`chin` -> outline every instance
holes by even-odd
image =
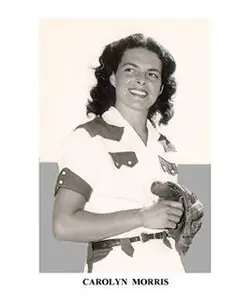
[[[148,111],[149,110],[151,106],[145,105],[132,105],[134,106],[129,106],[132,108],[138,111]]]

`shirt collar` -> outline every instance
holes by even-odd
[[[117,109],[113,106],[111,106],[107,111],[103,113],[102,118],[108,123],[112,125],[118,126],[121,127],[125,127],[128,123],[123,117]]]
[[[119,127],[123,127],[127,128],[128,127],[132,127],[129,123],[114,106],[111,106],[107,111],[103,113],[102,118],[108,123]],[[149,119],[147,119],[147,123],[146,124],[148,131],[148,141],[153,140],[157,140],[160,138],[160,134],[153,125]]]

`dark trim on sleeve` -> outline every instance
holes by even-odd
[[[84,180],[79,176],[67,168],[63,168],[59,174],[57,178],[54,194],[55,197],[60,188],[63,188],[71,190],[76,192],[84,196],[87,201],[88,201],[91,195],[92,191],[92,187]]]

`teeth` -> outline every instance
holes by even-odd
[[[148,94],[146,92],[134,89],[130,89],[130,91],[134,94],[142,96],[146,96]]]

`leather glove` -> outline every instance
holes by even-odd
[[[176,201],[182,201],[184,208],[184,212],[178,225],[176,229],[168,229],[169,236],[175,239],[175,246],[177,251],[182,255],[186,254],[189,248],[192,243],[194,237],[200,229],[202,225],[202,221],[201,220],[204,214],[204,208],[201,202],[197,198],[194,193],[190,192],[187,188],[179,184],[174,183],[169,181],[164,183],[163,182],[155,181],[151,186],[151,190],[153,194],[159,196],[159,201],[169,200]]]

